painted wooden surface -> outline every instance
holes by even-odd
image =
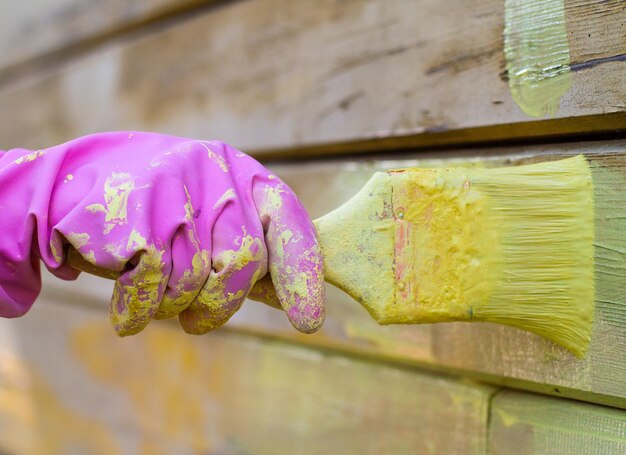
[[[9,72],[14,71],[16,66],[24,66],[34,59],[41,58],[52,53],[60,57],[64,49],[83,45],[87,42],[100,40],[135,26],[203,2],[199,0],[75,0],[30,0],[26,2],[18,2],[10,0],[0,0],[0,80],[6,78]]]
[[[486,449],[488,404],[494,388],[409,369],[401,369],[265,339],[241,335],[225,330],[203,337],[188,336],[173,324],[163,323],[152,326],[140,336],[123,339],[117,338],[106,319],[106,308],[85,309],[78,295],[62,297],[62,302],[43,301],[21,320],[0,320],[0,453],[12,455],[105,454],[183,455],[190,454],[256,455],[281,453],[290,454],[411,454],[415,453],[482,454]]]
[[[539,454],[548,455],[605,455],[626,453],[626,411],[600,406],[595,406],[574,401],[549,398],[530,394],[506,391],[497,394],[491,402],[489,438],[489,453],[495,455],[508,455],[512,453],[523,455]]]
[[[441,154],[434,159],[420,158],[336,161],[308,165],[297,164],[274,167],[275,172],[287,181],[302,198],[314,218],[335,208],[357,191],[375,170],[398,167],[467,164],[494,166],[530,162],[585,152],[590,159],[594,181],[596,232],[595,248],[596,262],[596,309],[592,342],[586,359],[579,361],[562,349],[537,336],[508,327],[490,324],[464,323],[417,326],[378,327],[361,307],[338,291],[331,291],[329,301],[329,320],[324,335],[329,342],[339,341],[367,350],[441,366],[492,375],[496,381],[518,380],[531,382],[543,392],[577,397],[580,392],[605,395],[585,398],[626,407],[626,270],[626,140],[610,143],[584,143],[561,146],[526,147],[492,150],[482,159],[478,151],[471,150],[472,157],[453,157],[449,154]],[[258,315],[242,319],[242,323],[263,326],[254,322]],[[250,311],[271,313],[264,308],[248,305]],[[290,333],[280,320],[284,333]],[[280,319],[280,315],[272,315],[273,320]]]
[[[288,182],[301,198],[313,217],[317,217],[340,205],[359,189],[375,170],[406,166],[465,165],[472,163],[489,166],[529,162],[585,152],[592,163],[596,196],[596,309],[592,342],[586,358],[580,361],[560,347],[538,336],[511,327],[485,323],[459,323],[416,326],[380,326],[354,301],[332,286],[327,287],[327,319],[320,333],[313,335],[298,335],[280,312],[250,300],[228,325],[240,330],[282,337],[287,340],[414,363],[429,368],[454,372],[494,383],[626,408],[626,290],[623,286],[626,266],[626,141],[616,141],[609,143],[588,143],[492,150],[480,159],[478,151],[471,151],[472,157],[452,153],[365,160],[324,161],[305,165],[296,163],[272,166],[273,170]],[[113,284],[105,280],[85,276],[77,283],[64,283],[57,280],[46,281],[43,299],[57,298],[79,291],[85,294],[85,298],[75,300],[106,307]]]
[[[511,95],[507,67],[526,72],[506,60],[521,58],[540,42],[551,42],[551,36],[533,36],[523,31],[532,24],[518,23],[525,15],[505,15],[505,3],[499,0],[459,0],[447,3],[436,0],[371,0],[335,1],[250,0],[233,2],[136,40],[113,42],[51,74],[45,72],[0,88],[0,137],[4,146],[42,147],[98,130],[123,129],[146,129],[196,137],[224,139],[246,150],[254,150],[411,133],[429,133],[489,125],[504,125],[533,119],[517,105]],[[568,65],[559,60],[558,80],[565,73],[572,84],[558,102],[557,119],[623,111],[626,107],[624,22],[625,12],[622,0],[596,1],[567,0],[554,18],[567,32],[566,43],[560,35],[559,53],[568,50]],[[526,71],[535,75],[536,87],[553,84],[549,44],[536,65],[531,64]],[[624,128],[625,118],[607,119],[606,128]],[[585,132],[589,124],[571,120],[570,127]],[[505,21],[510,50],[504,53]],[[547,0],[526,0],[521,4],[539,4]]]

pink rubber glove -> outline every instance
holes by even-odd
[[[324,320],[324,305],[322,261],[313,226],[305,210],[289,188],[252,158],[221,142],[193,140],[151,133],[115,132],[86,136],[49,149],[34,151],[15,149],[0,153],[0,316],[17,317],[28,311],[39,293],[41,285],[39,260],[57,276],[66,279],[75,279],[79,272],[65,264],[67,248],[70,244],[89,262],[104,269],[123,272],[115,283],[110,308],[111,322],[119,335],[128,335],[141,331],[152,318],[166,318],[178,315],[183,329],[190,333],[204,333],[225,323],[241,305],[254,284],[269,271],[278,300],[295,328],[303,332],[314,332]]]

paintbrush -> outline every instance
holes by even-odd
[[[460,321],[488,321],[517,327],[547,337],[582,358],[590,342],[594,309],[593,254],[594,222],[592,177],[586,158],[582,155],[562,160],[521,166],[490,169],[466,168],[401,169],[375,173],[364,187],[341,207],[314,221],[324,258],[326,281],[342,289],[361,304],[379,324],[409,324]],[[76,251],[69,251],[69,265],[93,274],[114,278],[116,274],[103,271],[84,261]]]

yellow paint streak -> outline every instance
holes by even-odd
[[[220,154],[216,153],[209,148],[206,144],[202,143],[200,143],[207,151],[209,159],[216,163],[220,168],[223,172],[227,173],[229,170],[228,164],[224,158]]]
[[[84,246],[89,242],[90,238],[89,234],[85,233],[71,233],[66,236],[68,240],[72,245],[72,246],[78,250]]]
[[[281,208],[283,203],[282,195],[285,191],[281,185],[273,186],[265,186],[265,196],[263,200],[264,205],[266,213],[271,213]]]
[[[21,157],[14,161],[15,164],[19,165],[24,163],[31,162],[42,156],[46,154],[46,152],[44,151],[35,151]]]
[[[104,245],[103,250],[108,253],[112,255],[118,262],[120,267],[124,265],[125,259],[122,253],[123,246],[113,242]]]
[[[535,117],[539,117],[547,115],[554,116],[559,108],[561,97],[571,89],[570,55],[563,0],[505,0],[505,9],[504,50],[510,90],[515,101],[526,114]]]
[[[228,201],[235,198],[236,196],[234,191],[231,187],[230,189],[226,190],[223,195],[219,198],[215,204],[214,203],[213,209],[216,210],[222,206]]]
[[[93,204],[85,208],[92,213],[105,213],[105,226],[103,232],[106,236],[116,225],[123,225],[127,223],[127,213],[128,199],[134,188],[134,179],[130,174],[124,173],[114,173],[106,179],[104,187],[104,193],[105,205],[101,204]]]
[[[6,351],[0,354],[0,451],[18,455],[64,455],[70,453],[88,453],[96,455],[117,455],[122,453],[113,435],[101,422],[70,409],[55,392],[39,371],[11,353]]]
[[[56,246],[55,242],[53,240],[49,243],[52,254],[55,259],[59,264],[63,262],[63,258],[61,253]]]
[[[211,252],[201,248],[200,240],[197,233],[197,229],[194,216],[195,210],[192,203],[190,193],[185,185],[186,201],[184,207],[187,224],[187,235],[191,244],[196,251],[192,259],[191,268],[186,269],[176,285],[176,299],[167,294],[163,298],[155,317],[159,319],[164,319],[175,316],[187,307],[196,296],[199,290],[207,279],[207,275],[211,268]]]

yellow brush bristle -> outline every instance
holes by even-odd
[[[454,320],[480,320],[512,325],[549,338],[582,357],[590,341],[594,307],[593,264],[594,212],[591,172],[584,156],[578,156],[565,160],[499,169],[416,169],[399,171],[393,178],[393,209],[397,221],[395,255],[396,293],[392,303],[394,316],[385,323],[436,322]]]
[[[571,159],[493,171],[490,177],[479,183],[480,187],[489,198],[495,224],[500,222],[503,274],[490,299],[476,308],[474,318],[513,325],[553,339],[579,356],[583,356],[590,342],[594,309],[594,215],[592,179],[589,167],[583,155]]]

